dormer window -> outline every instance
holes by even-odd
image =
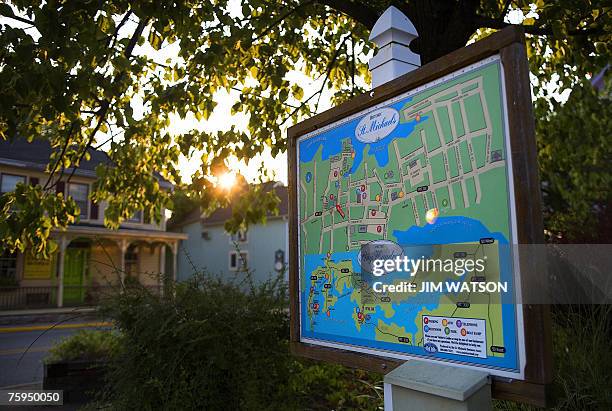
[[[75,202],[78,206],[80,210],[80,219],[88,219],[89,214],[88,211],[89,204],[88,195],[89,187],[87,184],[73,183],[68,183],[68,194]]]
[[[26,180],[26,176],[7,174],[2,174],[1,177],[0,188],[1,194],[12,192],[15,190],[18,183],[22,183],[25,184]]]
[[[142,211],[139,210],[134,213],[131,218],[127,219],[126,222],[133,223],[142,223],[143,221],[143,215]]]
[[[247,243],[248,239],[246,230],[240,230],[236,233],[230,235],[230,242],[231,244],[238,243]]]

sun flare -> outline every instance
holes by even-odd
[[[218,184],[221,188],[225,190],[229,190],[234,186],[235,182],[235,175],[229,172],[227,172],[218,177]]]

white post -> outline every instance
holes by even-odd
[[[123,237],[119,243],[119,246],[121,255],[120,260],[120,280],[122,287],[125,283],[125,269],[126,271],[125,262],[125,255],[129,246],[129,245],[128,241],[124,238]]]
[[[384,411],[400,411],[412,409],[419,410],[475,411],[492,411],[491,386],[489,376],[487,372],[428,362],[414,359],[406,362],[384,376]]]
[[[417,68],[421,66],[420,56],[412,52],[409,48],[410,42],[419,36],[413,24],[400,10],[393,6],[391,6],[384,12],[374,25],[370,35],[369,40],[378,45],[379,49],[376,55],[369,60],[369,67],[372,77],[372,88],[377,87]]]
[[[483,371],[468,370],[464,368],[415,360],[410,360],[384,376],[384,411],[396,411],[410,409],[442,409],[450,411],[473,411],[488,410],[492,408],[490,381],[487,373]],[[377,54],[368,62],[372,77],[372,89],[380,86],[418,68],[421,64],[420,57],[409,49],[410,42],[419,36],[412,22],[397,7],[391,6],[381,16],[374,25],[369,39],[379,47]]]
[[[172,246],[173,256],[173,273],[172,271],[173,276],[173,280],[175,283],[177,279],[178,251],[178,240],[174,242],[173,242]]]
[[[58,270],[57,299],[57,304],[58,308],[62,308],[63,306],[64,285],[63,282],[64,278],[65,260],[65,253],[68,243],[67,239],[63,234],[60,238],[59,249],[59,256],[58,254],[59,262]]]
[[[162,296],[163,296],[166,277],[166,270],[165,266],[166,260],[166,245],[165,243],[161,243],[160,249],[159,262],[159,266],[160,274],[158,282],[160,287],[159,291]]]

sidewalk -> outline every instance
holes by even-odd
[[[0,327],[5,328],[5,326],[34,326],[37,324],[44,324],[67,323],[70,321],[82,323],[95,322],[100,321],[95,307],[68,307],[66,308],[56,308],[38,309],[20,310],[0,311]]]

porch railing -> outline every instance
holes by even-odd
[[[0,310],[28,309],[58,307],[57,292],[57,286],[24,287],[14,286],[12,287],[0,287]],[[119,292],[119,286],[71,286],[65,285],[63,293],[63,307],[86,306],[96,306],[105,298]],[[144,286],[152,293],[159,294],[161,290],[159,286]]]

